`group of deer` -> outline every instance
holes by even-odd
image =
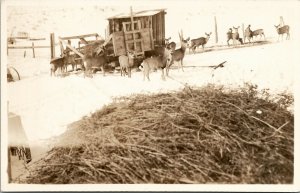
[[[253,41],[253,38],[257,39],[255,38],[259,35],[261,40],[262,36],[265,38],[264,30],[262,29],[258,29],[253,31],[250,29],[251,25],[247,25],[249,26],[245,29],[245,34],[244,32],[245,37],[245,41],[246,43],[246,38],[250,44],[251,40]],[[227,43],[229,46],[229,41],[233,39],[233,43],[235,46],[237,39],[242,45],[243,43],[242,37],[241,39],[238,32],[239,27],[240,26],[236,27],[233,26],[234,31],[233,33],[232,28],[229,28],[229,30],[227,33]],[[280,25],[274,25],[279,36],[278,37],[278,42],[281,35],[282,39],[284,34],[287,34],[286,40],[290,38],[289,29],[291,28],[287,25],[280,27]]]
[[[211,32],[209,33],[205,33],[206,37],[202,37],[195,39],[191,39],[189,45],[188,43],[186,47],[190,48],[189,49],[189,53],[192,50],[195,55],[196,48],[199,48],[197,47],[202,46],[202,47],[204,51],[204,47],[207,43],[210,38],[210,35],[213,33]],[[176,43],[174,42],[169,42],[171,38],[170,36],[169,38],[165,39],[165,42],[166,48],[173,50],[175,50],[176,46]],[[189,41],[189,38],[186,40]]]
[[[77,70],[77,64],[79,64],[83,66],[82,61],[79,56],[75,55],[71,55],[70,52],[71,51],[65,50],[62,54],[60,58],[52,60],[51,59],[50,65],[51,63],[50,76],[55,75],[56,70],[59,69],[60,69],[61,74],[67,72],[67,69],[69,65],[72,65],[72,71]]]
[[[171,66],[174,62],[180,62],[181,68],[183,72],[183,57],[184,59],[186,49],[188,45],[189,38],[185,39],[183,37],[182,33],[180,34],[179,32],[180,43],[181,41],[181,47],[177,49],[176,48],[176,44],[175,42],[167,43],[164,48],[160,50],[158,55],[149,57],[143,60],[141,67],[143,70],[143,79],[147,78],[150,81],[149,75],[151,71],[156,70],[161,70],[162,72],[161,77],[164,81],[165,79],[165,70],[167,76],[169,75],[169,71]],[[133,66],[134,57],[134,53],[130,52],[127,52],[127,55],[119,56],[119,60],[121,71],[121,76],[126,74],[124,73],[126,69],[127,72],[129,77],[131,76],[131,69]]]

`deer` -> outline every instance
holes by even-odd
[[[96,71],[94,70],[101,68],[102,73],[103,71],[103,76],[105,76],[105,71],[104,67],[108,62],[107,54],[105,48],[106,47],[101,46],[101,48],[99,48],[97,52],[93,52],[92,54],[87,54],[86,52],[83,58],[84,68],[85,69],[84,76],[86,76],[87,72],[90,76],[92,70],[94,72]]]
[[[60,69],[61,74],[62,74],[65,68],[65,64],[64,57],[60,57],[62,58],[56,58],[51,60],[50,62],[51,66],[50,71],[50,75],[56,76],[55,73],[57,69]]]
[[[265,40],[265,36],[264,31],[263,29],[256,29],[258,30],[254,30],[252,33],[252,36],[255,37],[256,40],[256,36],[260,35],[258,36],[260,36],[260,40],[263,35]]]
[[[164,48],[164,51],[162,55],[160,56],[154,56],[150,58],[145,59],[142,63],[141,66],[143,69],[143,80],[145,81],[146,76],[149,82],[150,81],[149,74],[151,70],[154,70],[161,69],[162,73],[161,77],[163,81],[164,79],[165,81],[164,69],[168,66],[171,61],[172,54],[171,56],[171,52],[173,51],[167,48]]]
[[[238,40],[242,45],[243,43],[242,37],[241,39],[239,36],[238,30],[240,26],[236,27],[233,26],[234,32],[232,32],[232,28],[231,27],[227,33],[227,43],[229,47],[229,42],[232,38],[233,42],[233,44],[236,45],[236,40]]]
[[[183,61],[185,54],[186,49],[188,45],[188,41],[190,40],[189,36],[187,39],[184,39],[183,37],[182,31],[180,35],[180,32],[179,35],[181,46],[180,48],[175,50],[171,52],[171,59],[170,64],[169,62],[166,68],[166,73],[167,77],[169,74],[169,72],[170,66],[175,62],[173,61],[180,62],[181,67],[182,71],[184,71],[183,68]]]
[[[205,45],[208,41],[212,32],[209,33],[205,33],[206,37],[201,37],[196,39],[192,39],[191,42],[190,48],[189,50],[193,49],[192,50],[195,55],[195,51],[197,47],[201,45],[203,49],[204,52],[204,47]]]
[[[252,38],[253,41],[253,37],[255,37],[259,35],[260,35],[260,40],[263,34],[265,40],[264,30],[262,29],[258,29],[253,31],[250,29],[251,25],[247,25],[249,26],[245,29],[245,38],[247,38],[250,44]]]
[[[170,37],[166,39],[165,40],[165,47],[172,50],[173,52],[176,48],[176,43],[174,42],[170,42],[171,37]]]
[[[246,37],[248,40],[250,44],[251,40],[252,38],[253,40],[253,33],[251,29],[250,30],[251,25],[247,25],[249,26],[245,29],[245,34],[244,32],[245,38],[245,44],[246,42]]]
[[[279,41],[280,34],[283,40],[283,36],[286,32],[287,35],[286,40],[289,39],[290,39],[290,35],[289,30],[290,29],[289,25],[285,25],[282,27],[280,27],[280,23],[279,25],[275,26],[277,25],[274,25],[276,29],[279,36],[278,35],[278,40],[276,41]]]
[[[131,68],[133,67],[134,63],[134,55],[135,57],[134,53],[133,53],[129,51],[127,51],[127,57],[126,55],[122,55],[118,57],[121,70],[121,76],[125,75],[125,71],[127,71],[129,79],[131,76]]]
[[[74,68],[75,66],[77,71],[77,67],[76,60],[75,62],[76,56],[74,55],[70,55],[70,51],[65,50],[62,55],[63,58],[64,56],[64,64],[65,72],[67,72],[67,68],[69,64],[72,65],[72,71],[74,71]]]

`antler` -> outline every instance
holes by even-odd
[[[182,40],[180,33],[179,31],[178,33],[180,41]]]

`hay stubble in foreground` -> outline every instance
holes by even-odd
[[[209,86],[200,89],[187,87],[179,92],[150,95],[140,95],[119,99],[89,117],[85,117],[77,123],[59,138],[59,141],[46,157],[30,166],[31,174],[19,183],[53,183],[57,184],[72,183],[197,183],[258,183],[266,184],[293,183],[294,135],[294,115],[285,109],[293,103],[293,98],[289,95],[282,95],[271,99],[267,93],[258,93],[255,86],[249,86],[235,90],[227,90],[221,87]]]

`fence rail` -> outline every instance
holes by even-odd
[[[52,46],[8,46],[8,49],[27,49],[42,48],[49,48]]]
[[[35,49],[44,48],[50,48],[51,50],[55,48],[52,48],[52,46],[54,47],[60,44],[56,43],[53,43],[53,46],[52,43],[48,46],[44,45],[40,46],[35,46],[33,41],[31,46],[7,46],[7,56],[9,52],[9,49],[28,49],[32,49],[33,54],[33,58],[35,58]],[[26,57],[26,50],[24,52],[24,57]]]

